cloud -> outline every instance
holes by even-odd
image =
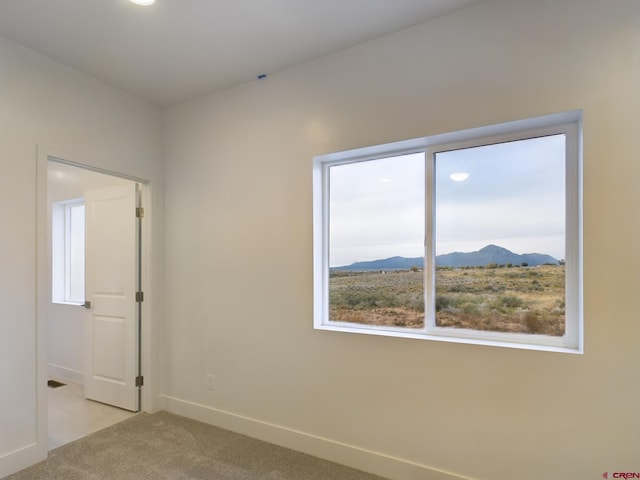
[[[499,245],[518,253],[546,253],[558,258],[564,258],[565,201],[564,196],[565,173],[564,135],[551,136],[436,153],[434,164],[435,236],[437,254],[459,251],[474,251],[490,243]],[[330,166],[330,222],[331,266],[398,255],[409,257],[424,255],[425,221],[425,154],[419,153],[382,159]],[[449,175],[457,172],[469,173],[465,181],[453,181]]]

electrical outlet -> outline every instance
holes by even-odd
[[[207,380],[207,389],[210,390],[215,390],[215,383],[216,385],[215,379],[215,375],[211,374],[208,374],[207,377],[206,382]]]

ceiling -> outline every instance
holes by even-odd
[[[261,74],[268,74],[295,64],[418,24],[483,0],[158,0],[150,7],[137,6],[126,0],[0,0],[0,34],[41,53],[161,107],[166,107],[254,79]]]

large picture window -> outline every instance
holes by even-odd
[[[315,327],[320,329],[567,351],[581,351],[580,156],[579,130],[580,114],[574,112],[317,157],[314,164],[314,223]]]

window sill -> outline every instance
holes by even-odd
[[[447,328],[440,328],[430,331],[423,329],[413,329],[371,326],[367,325],[354,325],[349,323],[331,322],[331,324],[315,325],[315,330],[321,330],[360,334],[424,340],[474,345],[520,349],[560,353],[583,354],[582,348],[564,344],[564,337],[554,337],[542,335],[514,334],[498,332],[489,332],[462,330]]]
[[[57,305],[77,306],[83,306],[83,303],[79,302],[65,301],[60,301],[54,300],[53,299],[52,304]]]

